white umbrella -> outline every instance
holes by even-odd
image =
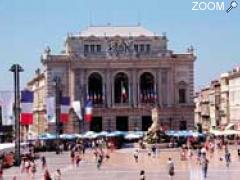
[[[98,136],[107,136],[109,133],[107,131],[103,131],[99,133],[98,132]]]
[[[143,137],[142,135],[130,133],[131,134],[127,134],[124,138],[128,140],[139,139]]]
[[[90,131],[86,132],[83,136],[83,138],[93,139],[97,137],[97,133],[96,133],[92,131]]]

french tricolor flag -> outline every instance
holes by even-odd
[[[85,113],[84,117],[85,121],[90,122],[92,119],[92,101],[90,100],[88,100],[85,105]]]
[[[66,96],[62,96],[64,97],[61,97],[61,110],[60,121],[63,123],[67,123],[69,119],[69,115],[70,103],[70,98]]]
[[[29,125],[33,123],[33,99],[34,95],[33,97],[33,92],[28,90],[23,90],[25,91],[21,91],[21,122],[20,120],[21,125]]]

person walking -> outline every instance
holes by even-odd
[[[74,150],[71,150],[70,155],[72,165],[74,165],[75,155],[75,154]]]
[[[146,180],[145,176],[145,172],[146,171],[142,170],[140,172],[140,180]]]
[[[237,142],[237,150],[239,161],[240,159],[240,139],[238,139]]]
[[[175,173],[174,170],[175,172],[174,167],[174,161],[173,163],[172,158],[169,157],[168,160],[167,165],[168,163],[168,174],[170,178],[170,180],[173,180],[173,177]]]
[[[54,174],[54,180],[61,180],[61,173],[60,169],[57,169],[55,173]]]
[[[48,170],[46,169],[44,173],[44,180],[52,180],[51,176]]]
[[[35,175],[36,171],[37,171],[35,162],[33,161],[31,165],[31,173],[32,179],[35,179]]]
[[[79,167],[79,164],[81,160],[79,152],[76,156],[76,161],[75,159],[76,165],[76,167]]]
[[[134,152],[134,158],[136,163],[138,163],[138,157],[139,153],[137,148]]]
[[[152,157],[155,158],[156,158],[156,151],[157,149],[155,143],[152,147]]]
[[[46,157],[44,156],[42,156],[41,159],[42,166],[42,170],[44,170],[45,169],[47,165],[46,161]]]
[[[229,151],[227,150],[225,153],[225,158],[226,166],[228,169],[231,161],[231,155]]]
[[[202,159],[201,163],[202,167],[202,169],[203,177],[206,178],[207,176],[208,167],[209,161],[206,156],[203,156]]]
[[[3,167],[1,162],[0,167],[0,180],[3,180]]]
[[[99,170],[101,166],[103,161],[103,155],[99,153],[97,157],[97,167]]]

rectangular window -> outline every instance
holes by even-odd
[[[150,53],[150,44],[147,44],[146,47],[146,52],[149,53]]]
[[[95,45],[90,45],[90,52],[93,53],[94,53],[95,49]]]
[[[134,50],[137,54],[138,52],[138,45],[136,43],[134,46]]]
[[[186,90],[184,89],[179,89],[179,103],[186,103]]]
[[[140,52],[144,52],[144,44],[141,44],[140,47]]]
[[[101,51],[101,45],[97,45],[97,52],[100,53]]]
[[[84,53],[88,53],[89,51],[89,45],[85,44],[84,47]]]

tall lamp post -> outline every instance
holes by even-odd
[[[56,110],[55,108],[56,118],[56,154],[59,154],[59,144],[60,128],[60,118],[61,110],[60,106],[61,94],[60,85],[61,81],[60,77],[55,76],[57,77],[54,78],[55,86],[55,106]]]
[[[23,72],[23,68],[18,64],[13,64],[10,69],[10,71],[14,73],[14,107],[15,125],[15,164],[16,166],[20,166],[20,78],[19,73],[22,72]]]

